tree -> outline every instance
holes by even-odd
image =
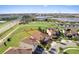
[[[48,19],[45,19],[45,21],[48,21]]]
[[[37,21],[37,19],[33,18],[32,21]]]
[[[32,19],[32,21],[35,21],[35,19]]]
[[[72,39],[72,35],[67,35],[68,39],[72,40],[70,39]]]
[[[67,52],[63,52],[65,54],[69,54]]]
[[[11,41],[11,38],[8,38],[7,40],[8,42]]]
[[[6,42],[4,42],[4,45],[7,46]]]
[[[39,27],[38,30],[41,31],[42,31],[41,27]]]

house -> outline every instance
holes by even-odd
[[[56,30],[58,29],[49,28],[47,29],[47,33],[50,37],[53,33],[54,36],[56,34]]]
[[[72,29],[67,29],[65,30],[65,34],[67,37],[71,36],[72,37],[76,37],[78,33],[74,30]]]
[[[15,47],[11,47],[7,49],[4,53],[5,54],[32,54],[32,49],[30,47],[29,49],[25,48],[19,48]]]
[[[52,37],[50,38],[55,38],[59,37],[61,33],[60,32],[59,30],[54,28],[55,29],[51,28],[48,28],[47,31],[48,36]]]
[[[26,38],[21,42],[20,43],[20,47],[23,48],[32,48],[32,50],[33,52],[35,48],[38,44],[40,39],[41,41],[44,37],[44,34],[39,31],[36,32],[32,35],[30,37]]]
[[[47,28],[47,33],[50,37],[52,34],[52,30],[54,30],[50,28],[48,30]]]

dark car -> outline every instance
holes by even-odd
[[[42,48],[41,45],[38,45],[34,51],[33,50],[32,54],[42,54],[44,50],[43,46]]]
[[[66,45],[65,43],[61,43],[61,44]]]

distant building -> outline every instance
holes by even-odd
[[[37,17],[36,18],[36,19],[41,20],[47,19],[47,17],[45,16],[39,16]]]
[[[58,26],[61,26],[65,28],[71,28],[76,29],[74,28],[79,28],[79,24],[65,24],[61,23],[63,24],[58,24]]]
[[[78,34],[76,30],[70,29],[66,29],[64,34],[67,36],[71,36],[76,37]]]

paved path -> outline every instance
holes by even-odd
[[[0,45],[7,40],[8,37],[20,27],[18,27],[12,31],[6,36],[2,39],[0,41]]]

